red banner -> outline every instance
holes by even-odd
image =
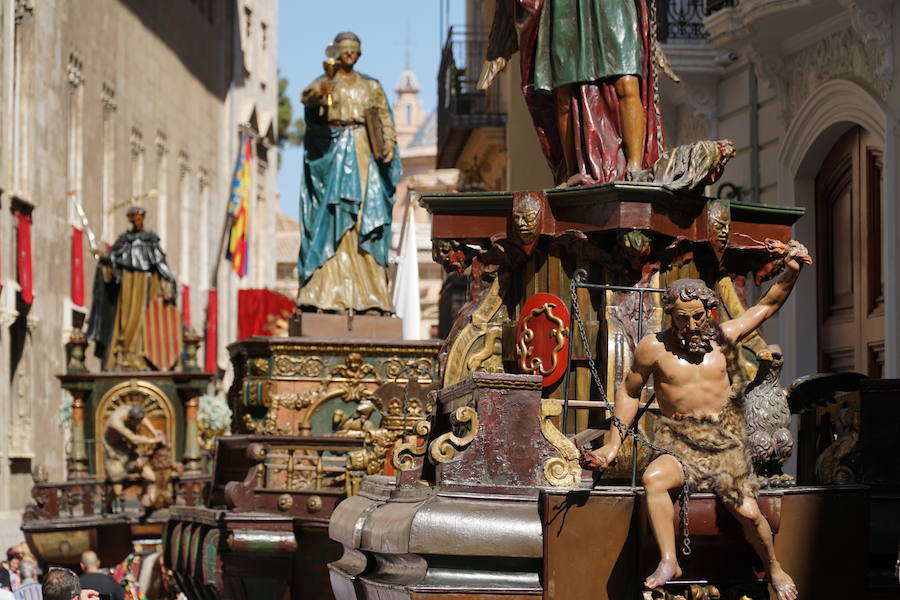
[[[31,217],[22,213],[17,211],[15,215],[17,219],[17,258],[18,280],[20,287],[21,298],[24,303],[30,305],[33,301],[33,281],[31,247]]]
[[[182,312],[184,329],[189,330],[191,326],[190,299],[190,288],[188,284],[182,284]]]
[[[205,372],[212,373],[216,373],[217,369],[217,289],[210,289],[208,297],[207,312],[205,355]]]
[[[71,264],[71,295],[72,301],[75,306],[85,306],[84,272],[83,233],[79,228],[72,225]]]
[[[243,289],[238,291],[238,339],[245,339],[253,335],[274,336],[283,336],[287,334],[290,317],[295,307],[295,301],[281,294],[265,289]]]

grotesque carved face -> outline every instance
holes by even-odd
[[[709,235],[708,240],[717,252],[723,252],[727,246],[729,241],[731,220],[730,216],[730,212],[727,205],[720,201],[712,201],[709,206],[708,212],[709,224]]]
[[[516,195],[514,203],[512,217],[516,233],[522,242],[527,245],[531,244],[537,239],[540,229],[541,220],[543,215],[543,204],[539,197],[527,194],[522,196]]]

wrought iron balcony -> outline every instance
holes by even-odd
[[[684,42],[703,40],[708,36],[703,25],[703,16],[711,3],[735,2],[737,0],[656,0],[657,16],[657,33],[659,41],[663,43]]]
[[[485,28],[450,27],[442,54],[438,77],[438,145],[437,168],[453,168],[470,132],[475,129],[497,127],[504,127],[506,122],[506,112],[501,100],[499,81],[494,83],[487,91],[476,90],[476,86],[485,55],[489,30]]]

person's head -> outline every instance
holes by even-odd
[[[55,567],[51,567],[44,578],[42,585],[42,595],[44,600],[73,600],[78,598],[81,593],[81,588],[78,576],[72,571],[65,568]]]
[[[130,429],[136,431],[139,427],[144,418],[145,414],[143,408],[139,405],[134,405],[130,406],[126,419],[126,426]]]
[[[684,350],[695,355],[711,350],[710,342],[716,338],[718,333],[710,317],[710,311],[718,307],[718,301],[713,291],[702,280],[688,279],[681,279],[669,285],[663,296],[663,309],[671,318],[671,327],[676,337],[681,343]]]
[[[127,210],[126,216],[131,223],[135,231],[140,231],[143,229],[143,225],[146,213],[146,211],[142,206],[133,205]]]
[[[36,565],[31,561],[26,559],[21,561],[19,569],[19,575],[22,582],[35,580],[37,575],[37,570]]]
[[[9,569],[12,571],[17,572],[22,558],[23,558],[23,554],[19,546],[12,546],[7,551],[7,561],[9,565]]]
[[[347,71],[351,70],[361,55],[361,43],[359,37],[353,33],[348,31],[339,33],[335,37],[333,43],[337,48],[339,53],[337,59],[342,69]]]
[[[80,565],[83,572],[90,573],[99,572],[100,562],[95,552],[88,550],[81,554]]]

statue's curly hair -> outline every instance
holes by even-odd
[[[666,314],[671,314],[674,308],[675,302],[679,300],[683,301],[700,300],[708,311],[718,308],[719,302],[714,291],[707,286],[702,280],[692,279],[680,279],[670,284],[666,289],[662,299],[663,309]]]

